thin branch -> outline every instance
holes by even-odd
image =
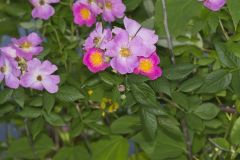
[[[220,110],[227,113],[237,114],[238,113],[236,109],[234,108],[224,107],[220,107]]]
[[[224,28],[224,27],[220,18],[219,19],[219,23],[224,35],[227,41],[228,40],[230,39],[227,32]]]
[[[169,29],[168,24],[168,18],[167,13],[166,4],[165,0],[162,0],[163,15],[164,19],[164,26],[167,38],[168,47],[170,52],[171,59],[171,63],[174,64],[175,64],[175,58],[173,50],[173,45],[172,40]]]
[[[185,142],[187,146],[187,152],[188,160],[193,160],[192,145],[192,143],[189,133],[186,121],[186,119],[182,119],[184,120],[181,120],[181,124],[183,132],[185,138]]]

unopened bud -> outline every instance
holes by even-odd
[[[126,89],[124,85],[119,85],[118,88],[119,92],[124,92],[125,90]]]

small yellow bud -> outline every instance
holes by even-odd
[[[90,97],[93,93],[93,90],[88,90],[88,94]]]

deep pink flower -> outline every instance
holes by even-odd
[[[109,68],[109,63],[107,62],[107,58],[105,57],[104,52],[100,49],[94,48],[92,48],[88,50],[84,55],[83,59],[83,63],[87,66],[90,71],[94,73],[105,70],[108,66]]]
[[[41,63],[41,61],[35,58],[32,60],[28,61],[27,66],[27,72],[22,75],[20,81],[20,83],[23,87],[30,88],[38,90],[42,90],[45,88],[48,92],[52,93],[56,93],[58,90],[58,85],[60,82],[60,77],[56,75],[51,75],[57,70],[57,66],[52,64],[48,61],[45,61]]]
[[[158,65],[160,62],[160,60],[157,54],[155,53],[154,53],[149,57],[147,58],[143,57],[139,58],[139,65],[134,71],[135,74],[140,74],[148,77],[152,80],[154,80],[160,77],[161,77],[162,73],[162,71],[160,67]]]
[[[36,55],[40,54],[41,51],[42,53],[43,47],[39,46],[42,42],[42,40],[36,33],[32,33],[25,37],[21,37],[20,39],[16,39],[14,38],[12,39],[13,45],[17,52],[17,55],[27,60],[31,60],[34,55]]]
[[[37,18],[46,20],[50,18],[50,17],[54,15],[55,11],[53,7],[49,4],[53,3],[57,3],[61,0],[30,0],[30,2],[34,7],[34,9],[32,11],[32,16],[33,18]]]
[[[226,1],[227,0],[204,0],[204,6],[213,11],[218,11],[219,10],[225,5]]]
[[[87,50],[91,48],[95,48],[106,49],[106,45],[112,38],[112,33],[110,29],[103,29],[102,23],[97,23],[96,25],[96,29],[92,32],[91,32],[89,37],[86,40],[84,46],[86,51]]]
[[[101,0],[101,1],[103,5],[103,11],[102,15],[104,20],[108,22],[112,22],[115,21],[116,18],[122,18],[124,15],[124,13],[126,9],[126,7],[122,1],[123,0]]]
[[[19,87],[19,81],[18,77],[19,77],[21,73],[19,69],[18,70],[18,65],[16,61],[13,59],[4,55],[5,54],[0,54],[0,82],[4,80],[2,79],[5,79],[5,84],[10,88],[11,88],[15,89]]]
[[[138,37],[142,39],[143,40],[142,42],[146,49],[146,54],[145,52],[144,57],[149,57],[152,53],[156,51],[156,47],[155,44],[156,44],[158,40],[158,36],[155,33],[155,31],[145,28],[142,27],[139,23],[134,20],[130,19],[126,17],[124,19],[124,24],[125,28],[128,33],[130,37]],[[118,32],[120,32],[124,29],[118,28],[117,27],[112,31],[116,34],[118,34]]]
[[[85,25],[89,27],[91,27],[96,21],[96,14],[91,10],[90,6],[79,2],[80,1],[78,1],[74,3],[72,9],[74,16],[74,23],[75,23],[81,26]]]
[[[107,50],[106,52],[106,56],[113,57],[110,62],[112,68],[116,70],[121,74],[132,73],[139,63],[138,60],[138,56],[145,56],[145,48],[142,44],[142,40],[138,37],[134,37],[133,39],[130,38],[128,33],[125,31],[123,30],[117,34],[106,46]]]

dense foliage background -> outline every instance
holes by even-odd
[[[170,58],[171,54],[167,44],[161,0],[124,0],[127,10],[126,15],[142,23],[145,27],[156,30],[160,38],[158,45],[158,53],[161,58],[161,66],[163,70],[163,76],[155,81],[151,81],[147,78],[135,75],[120,75],[109,70],[96,74],[90,73],[82,63],[82,44],[93,28],[79,27],[74,24],[71,8],[73,0],[63,0],[55,6],[56,14],[48,21],[35,20],[31,18],[31,6],[27,0],[0,0],[0,36],[2,46],[8,43],[9,36],[19,37],[36,30],[45,40],[44,45],[45,51],[38,57],[42,60],[46,58],[58,66],[58,73],[61,77],[60,91],[55,94],[20,88],[16,90],[9,89],[0,84],[0,159],[43,159],[66,160],[153,160],[218,159],[240,159],[240,120],[239,116],[240,106],[240,29],[239,25],[240,15],[240,2],[236,0],[228,0],[226,6],[218,12],[211,11],[203,7],[202,3],[195,0],[166,0],[169,29],[172,38],[176,63],[172,64]],[[111,25],[123,26],[122,20],[118,20]]]

